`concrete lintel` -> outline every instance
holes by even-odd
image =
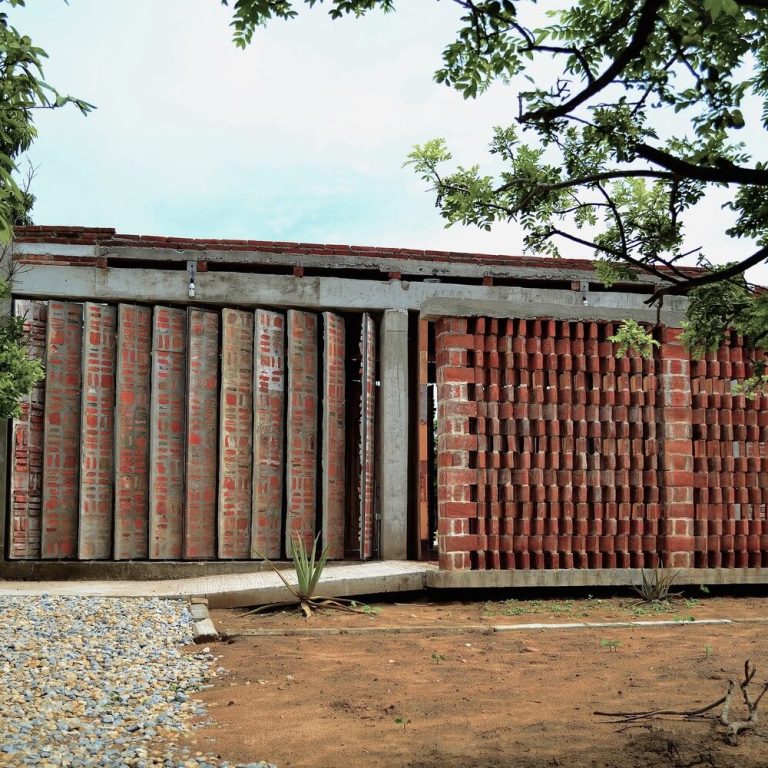
[[[656,323],[658,316],[657,310],[644,305],[642,296],[636,294],[588,293],[590,303],[585,305],[581,300],[581,294],[576,294],[578,301],[560,302],[552,300],[566,292],[552,290],[543,302],[509,302],[484,299],[460,299],[430,298],[425,301],[420,314],[421,320],[433,320],[443,317],[460,317],[481,316],[505,318],[528,318],[545,317],[563,320],[590,321],[617,321],[631,319],[641,322]],[[673,327],[680,327],[685,319],[686,299],[677,300],[661,312],[661,322]]]
[[[165,263],[174,261],[201,260],[222,264],[239,264],[292,266],[298,263],[310,268],[369,270],[382,273],[399,272],[410,275],[441,277],[494,277],[512,279],[581,281],[598,282],[595,271],[571,265],[568,258],[560,259],[555,267],[552,259],[542,258],[542,266],[517,266],[512,261],[505,263],[505,256],[491,256],[479,261],[445,261],[414,258],[394,258],[379,254],[364,256],[355,254],[270,252],[249,250],[152,248],[148,246],[113,246],[73,245],[50,243],[19,243],[14,246],[14,252],[21,255],[32,254],[47,254],[61,256],[86,256],[101,255],[108,258]],[[653,286],[657,281],[640,273],[636,285]]]
[[[291,307],[316,311],[326,309],[369,311],[392,309],[422,311],[426,317],[450,314],[482,314],[497,312],[506,317],[546,316],[567,319],[595,319],[618,320],[627,318],[655,321],[656,313],[644,305],[644,295],[609,291],[589,293],[589,305],[583,305],[581,292],[522,287],[468,285],[445,282],[374,281],[331,277],[303,277],[223,272],[198,272],[195,301],[189,302],[187,270],[74,267],[51,265],[28,265],[13,277],[13,291],[16,296],[85,300],[97,298],[103,301],[141,301],[159,303]],[[678,321],[687,305],[685,299],[670,296],[666,317]]]
[[[560,569],[556,570],[496,570],[490,571],[432,570],[427,572],[426,582],[428,588],[560,588],[605,586],[614,587],[638,585],[642,583],[643,569]],[[682,568],[675,570],[674,586],[689,585],[731,585],[768,584],[768,568],[710,569]],[[651,571],[646,570],[646,579]]]
[[[13,252],[14,256],[35,255],[44,255],[49,256],[81,258],[94,257],[99,255],[99,246],[92,244],[37,243],[25,242],[15,242],[13,245]]]
[[[380,403],[378,459],[376,463],[379,474],[380,545],[382,557],[386,559],[405,559],[407,554],[408,484],[408,413],[408,312],[400,310],[385,310],[380,327]]]

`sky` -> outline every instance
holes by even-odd
[[[98,109],[86,118],[73,108],[40,113],[36,120],[39,136],[28,157],[37,170],[32,191],[38,197],[32,217],[37,224],[115,227],[120,233],[334,243],[517,254],[522,252],[523,233],[515,223],[495,225],[492,232],[456,225],[446,229],[426,186],[403,162],[414,144],[436,137],[445,137],[457,163],[485,162],[493,126],[513,123],[517,107],[515,90],[497,84],[474,102],[432,80],[443,49],[458,29],[459,11],[453,3],[415,0],[399,3],[397,13],[331,22],[322,6],[256,32],[252,45],[244,51],[233,46],[229,24],[232,11],[214,0],[30,0],[28,7],[12,11],[11,22],[48,52],[45,79],[59,89],[95,104]],[[751,248],[736,252],[723,233],[725,189],[694,211],[689,232],[690,246],[704,244],[714,261],[732,260],[750,254]],[[587,251],[564,246],[562,254],[584,258]],[[768,282],[768,271],[750,275]]]

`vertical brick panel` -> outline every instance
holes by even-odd
[[[692,442],[692,406],[689,356],[681,341],[682,329],[668,328],[662,330],[662,343],[658,354],[660,362],[659,387],[659,397],[662,408],[661,418],[663,511],[661,551],[663,563],[665,567],[694,567],[693,447]]]
[[[114,558],[118,560],[147,558],[148,552],[149,433],[151,362],[152,311],[149,307],[118,304],[115,427],[115,473]]]
[[[254,352],[254,385],[253,485],[251,543],[251,557],[280,558],[282,549],[282,525],[285,424],[284,420],[285,388],[285,317],[281,314],[260,309],[255,311]]]
[[[289,310],[287,325],[287,395],[288,399],[287,422],[286,486],[287,514],[285,537],[285,550],[290,553],[290,539],[296,533],[307,547],[311,547],[315,534],[317,462],[317,407],[318,387],[317,354],[317,316],[311,313]]]
[[[360,554],[361,559],[368,559],[373,555],[374,547],[375,494],[374,483],[375,412],[376,352],[376,333],[373,319],[366,313],[362,317],[362,322],[360,346],[361,362],[360,374],[361,378],[360,441],[360,465],[359,492],[361,541]]]
[[[60,558],[75,557],[78,547],[78,520],[81,420],[82,337],[82,305],[50,300],[48,308],[48,326],[46,364],[47,368],[45,410],[43,501],[42,558]]]
[[[252,312],[224,309],[222,313],[222,356],[219,453],[218,554],[221,559],[247,559],[251,552],[250,539],[253,469],[253,367],[254,345],[254,316]]]
[[[322,467],[322,532],[323,546],[328,546],[328,557],[336,560],[344,557],[345,476],[345,361],[345,327],[343,318],[333,313],[325,312],[323,316],[324,342],[323,382]]]
[[[184,310],[158,306],[154,308],[152,348],[152,374],[150,420],[149,553],[150,559],[179,559],[182,554],[182,536],[184,493],[185,437],[186,314]]]
[[[8,555],[12,559],[31,559],[40,557],[41,547],[41,519],[43,475],[43,445],[45,384],[42,380],[33,389],[29,396],[25,396],[20,403],[20,415],[12,420],[10,512],[8,537],[9,541]],[[28,339],[27,348],[28,354],[45,362],[46,352],[46,332],[47,302],[30,300],[15,300],[14,305],[14,315],[24,319],[24,329]]]
[[[183,559],[212,559],[216,557],[217,445],[218,407],[219,314],[216,312],[190,308],[188,312],[186,430],[186,470],[183,541],[182,553]]]
[[[116,307],[86,301],[84,308],[82,375],[80,480],[80,516],[78,536],[78,559],[108,559],[112,554],[113,534],[114,412],[115,406],[115,347]]]
[[[419,557],[425,557],[431,546],[429,520],[429,443],[431,432],[428,420],[428,368],[429,346],[429,321],[419,319],[418,325],[418,420],[417,431],[418,497]]]
[[[478,419],[478,405],[474,398],[475,371],[469,367],[470,349],[474,355],[475,339],[468,332],[468,321],[464,318],[441,318],[435,322],[435,339],[438,411],[437,427],[438,481],[438,536],[439,566],[444,569],[468,569],[471,565],[471,554],[476,548],[477,535],[469,533],[470,525],[475,525],[478,514],[478,470],[470,466],[470,455],[477,452],[478,443],[475,425]],[[474,389],[470,397],[469,384]]]

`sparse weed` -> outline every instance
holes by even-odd
[[[621,645],[620,640],[614,638],[610,639],[605,638],[600,640],[601,647],[608,649],[609,652],[616,652]]]

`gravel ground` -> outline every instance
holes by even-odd
[[[182,646],[192,643],[191,617],[184,602],[172,600],[42,596],[0,598],[0,766],[51,768],[83,768],[91,766],[163,766],[167,768],[228,768],[229,764],[210,756],[188,753],[176,747],[173,740],[207,714],[202,704],[195,701],[192,695],[216,675],[215,658],[208,647],[195,654],[182,652]],[[267,768],[268,763],[251,763],[248,768]]]

